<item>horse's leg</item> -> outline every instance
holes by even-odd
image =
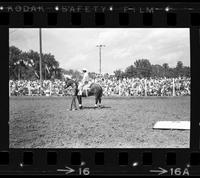
[[[79,95],[77,95],[78,105],[80,103],[79,99]]]
[[[98,99],[97,95],[95,98],[95,107],[97,107]]]
[[[80,96],[80,99],[79,108],[82,109],[82,96]]]
[[[82,106],[82,98],[79,94],[77,97],[78,99],[79,107],[81,110]]]
[[[101,107],[101,97],[98,98],[99,103],[99,107]]]

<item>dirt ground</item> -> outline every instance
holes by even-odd
[[[157,121],[179,121],[190,120],[190,97],[103,97],[102,102],[102,108],[94,109],[94,97],[83,98],[83,110],[72,111],[68,111],[72,97],[10,97],[10,116],[9,125],[10,123],[9,134],[10,148],[189,148],[190,132],[189,130],[154,130],[153,127]]]

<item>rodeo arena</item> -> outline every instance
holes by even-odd
[[[103,90],[102,103],[101,108],[95,109],[93,97],[83,97],[83,109],[72,112],[68,111],[73,93],[71,86],[66,89],[64,80],[43,80],[42,91],[40,94],[40,80],[9,80],[10,108],[10,147],[19,148],[114,148],[123,148],[176,147],[189,147],[189,125],[184,128],[189,122],[189,105],[188,101],[190,96],[190,78],[164,78],[152,79],[126,78],[118,80],[114,77],[105,78],[98,76],[94,81],[102,86]],[[156,129],[156,124],[160,123],[160,129]],[[181,125],[184,127],[180,130]]]
[[[10,51],[9,67],[10,71],[9,90],[9,147],[12,148],[189,148],[190,144],[190,110],[191,80],[190,75],[169,77],[118,77],[112,74],[104,75],[101,71],[101,53],[100,56],[100,70],[91,78],[87,78],[88,86],[85,90],[83,84],[80,88],[80,81],[66,73],[61,73],[60,77],[44,77],[45,65],[42,65],[42,61],[46,62],[49,56],[49,63],[53,61],[57,66],[59,66],[52,55],[42,54],[41,45],[40,40],[40,53],[31,51],[24,53],[15,47],[11,47]],[[79,69],[84,80],[86,70]],[[31,65],[25,65],[30,61],[33,61]],[[34,76],[34,71],[38,76]],[[102,45],[97,46],[102,48]],[[48,75],[52,74],[49,71]],[[36,58],[32,60],[31,57]]]

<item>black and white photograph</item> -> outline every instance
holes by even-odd
[[[190,28],[9,28],[9,148],[190,148],[191,81],[190,54]]]

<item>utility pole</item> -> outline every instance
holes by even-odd
[[[39,30],[39,40],[40,54],[40,95],[42,95],[42,32],[40,27]]]
[[[101,74],[101,48],[106,46],[104,45],[97,45],[96,47],[100,48],[99,49],[99,74]]]

